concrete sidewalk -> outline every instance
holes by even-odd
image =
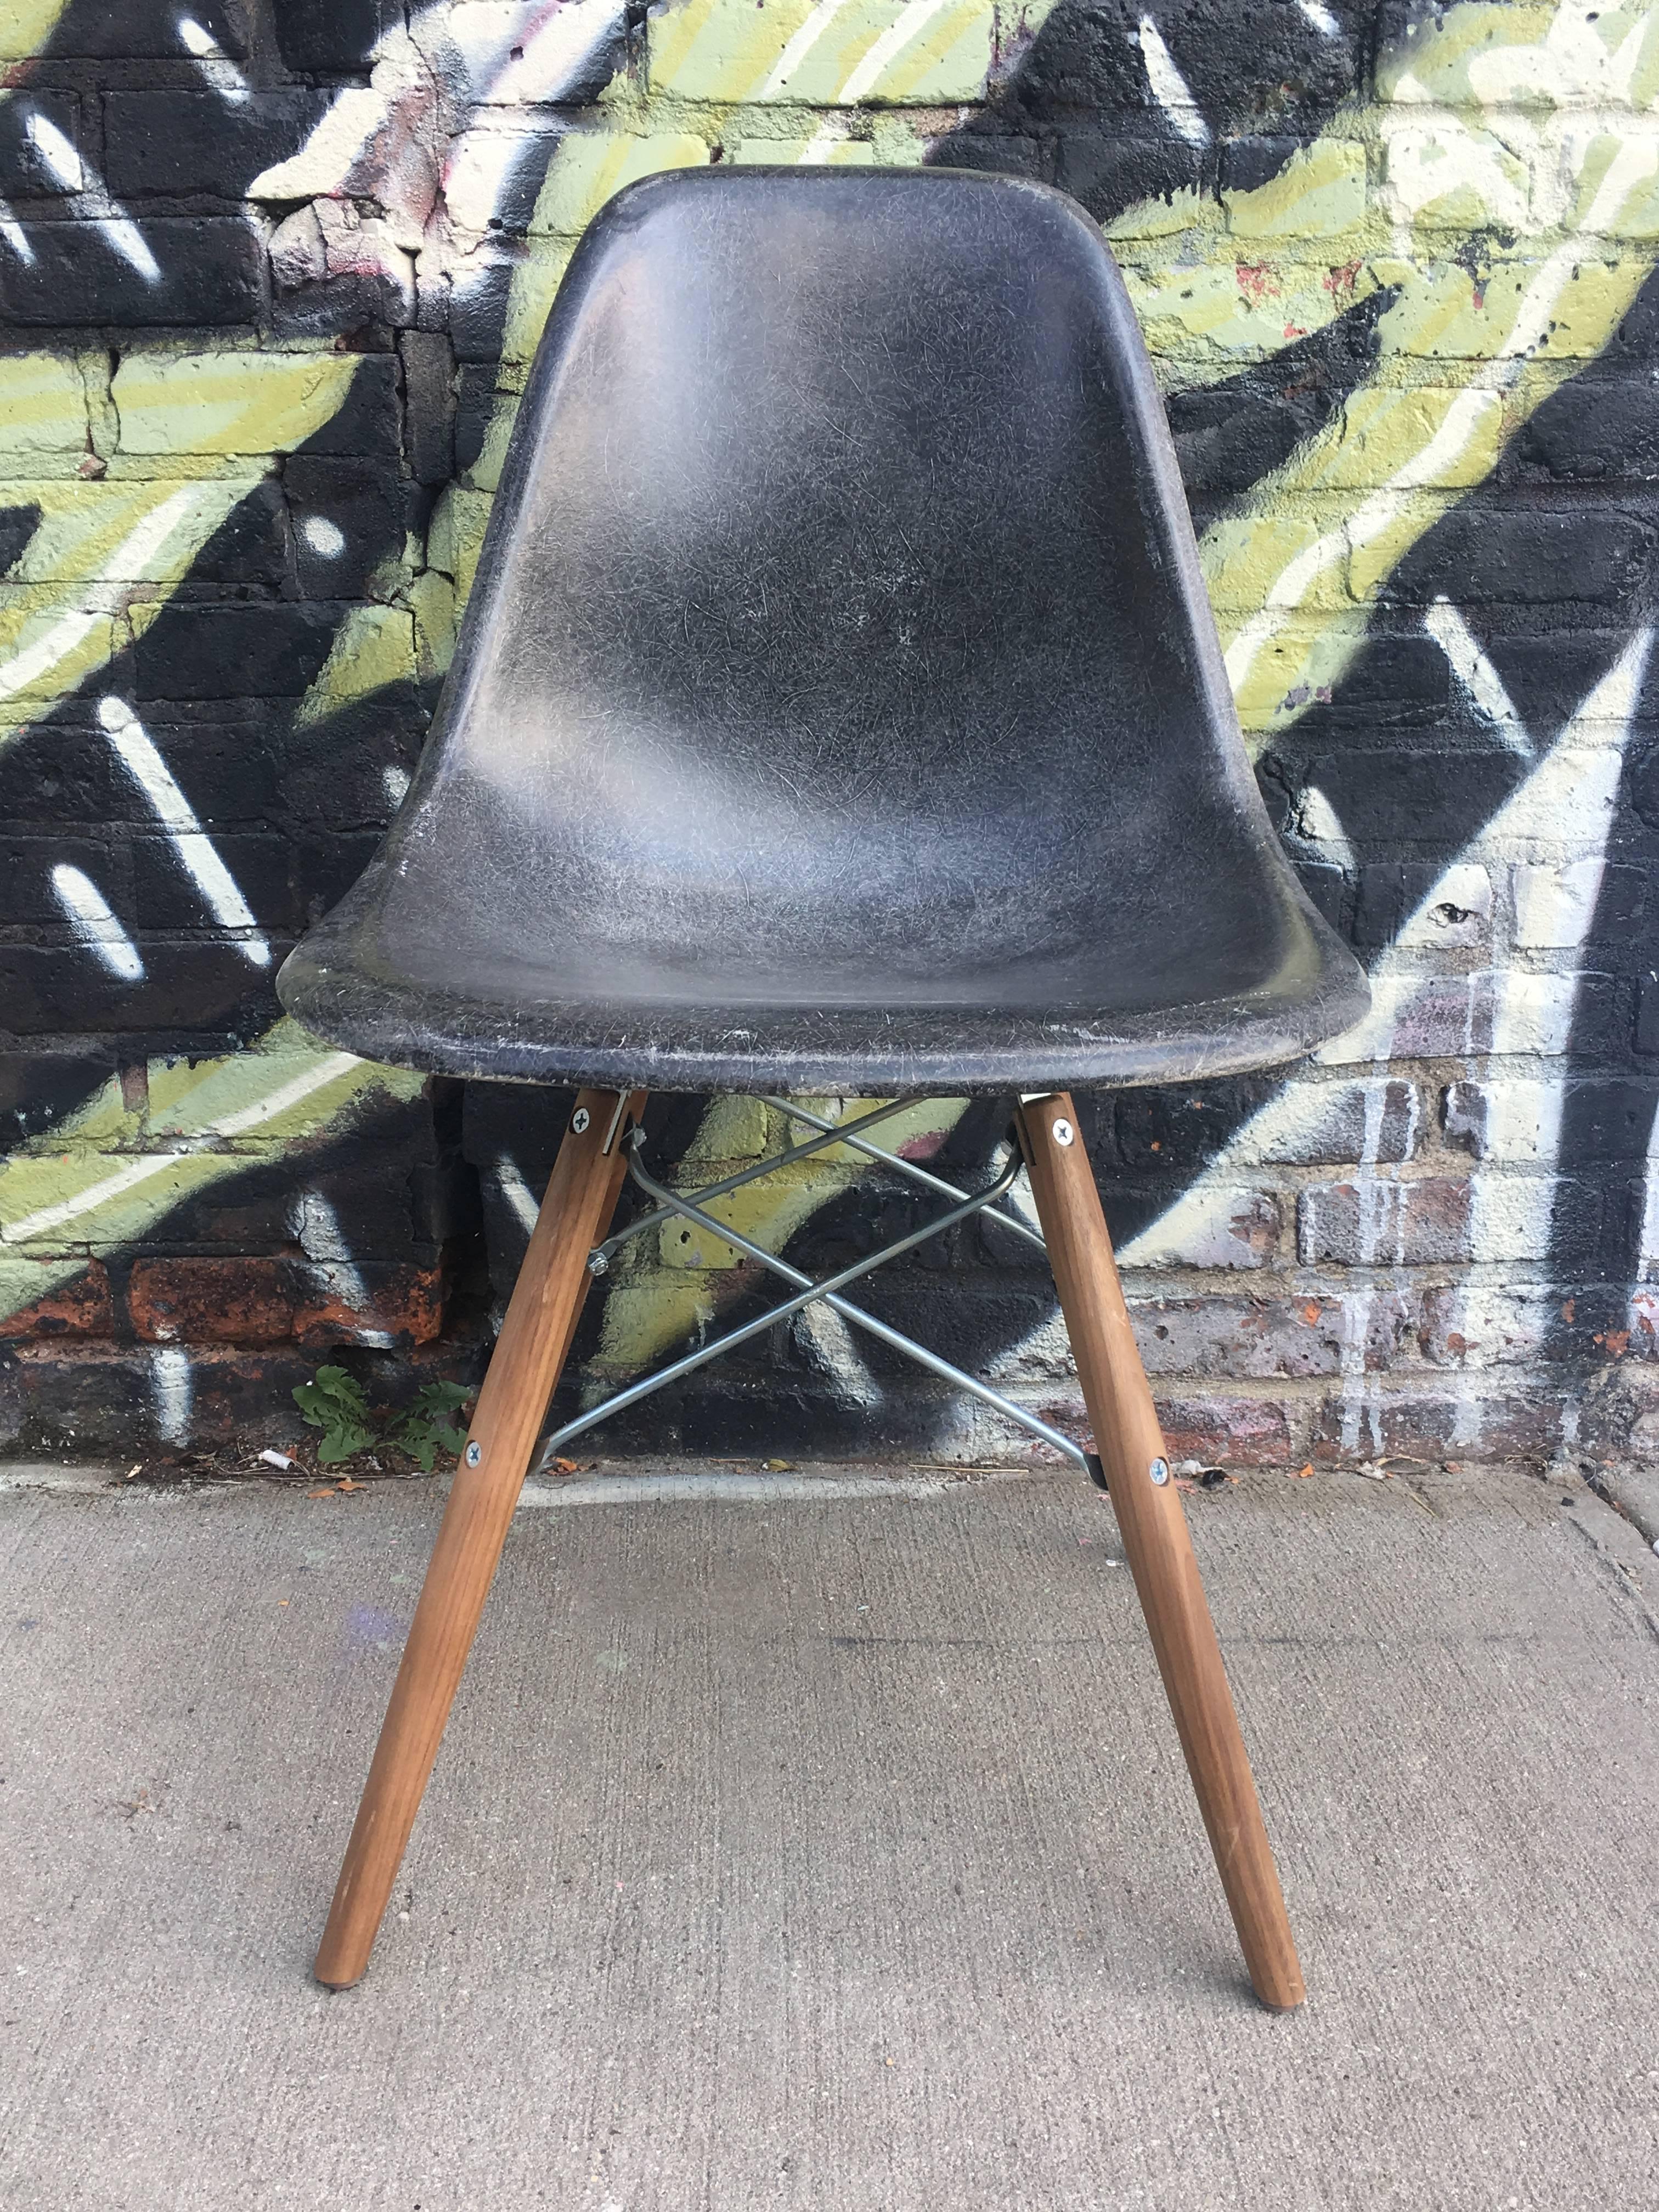
[[[441,1503],[437,1483],[389,1484],[333,1499],[256,1485],[176,1493],[14,1488],[0,1498],[0,2203],[45,2211],[292,2207],[337,2212],[963,2212],[1150,2207],[1612,2209],[1659,2202],[1659,1565],[1633,1528],[1572,1481],[1475,1470],[1412,1482],[1259,1474],[1188,1501],[1313,1991],[1304,2013],[1276,2019],[1251,2003],[1107,1507],[1068,1477],[706,1485],[605,1481],[520,1515],[370,1976],[343,1996],[318,1990],[307,1966]]]

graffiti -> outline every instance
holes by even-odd
[[[481,1221],[497,1305],[523,1247],[562,1115],[556,1100],[401,1076],[316,1049],[276,1018],[270,979],[294,937],[352,880],[403,793],[454,641],[529,362],[571,252],[598,207],[635,176],[708,161],[958,163],[1041,178],[1079,197],[1112,240],[1164,386],[1241,717],[1275,817],[1312,894],[1367,957],[1377,997],[1370,1021],[1296,1073],[1092,1103],[1090,1127],[1172,1432],[1208,1455],[1549,1444],[1614,1414],[1617,1364],[1655,1347],[1659,1000],[1647,930],[1659,802],[1649,650],[1659,459],[1659,21],[1647,0],[1528,6],[964,0],[441,0],[410,9],[137,8],[116,34],[91,0],[11,8],[0,33],[0,799],[9,848],[0,942],[11,1152],[0,1170],[0,1279],[26,1434],[140,1417],[177,1441],[215,1420],[210,1340],[411,1347],[467,1307],[464,1255]],[[992,1447],[819,1315],[662,1420]],[[877,1296],[1044,1407],[1075,1413],[1045,1281],[988,1240],[925,1255]],[[635,1370],[757,1294],[737,1252],[672,1231],[632,1248],[586,1331],[586,1388]],[[854,1154],[732,1197],[733,1230],[823,1264],[908,1202]],[[689,1177],[761,1157],[775,1133],[754,1102],[659,1102],[653,1133]],[[1006,1117],[946,1100],[896,1123],[906,1146],[974,1172]],[[240,1320],[216,1327],[189,1270],[240,1268]],[[119,1384],[100,1410],[70,1371],[97,1347]],[[1514,1371],[1530,1359],[1550,1376],[1528,1426]]]

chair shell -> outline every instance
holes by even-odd
[[[723,168],[653,176],[618,193],[588,228],[556,299],[520,411],[451,673],[415,781],[378,857],[282,969],[283,1002],[312,1031],[369,1056],[453,1075],[665,1090],[1003,1091],[1177,1080],[1291,1059],[1359,1017],[1364,976],[1304,897],[1272,830],[1243,748],[1165,422],[1123,283],[1097,228],[1064,195],[1030,183],[965,171]]]

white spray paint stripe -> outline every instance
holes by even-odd
[[[143,1156],[67,1200],[0,1226],[0,1243],[22,1243],[51,1233],[118,1199],[150,1178],[200,1154],[211,1142],[244,1134],[280,1115],[316,1091],[362,1064],[357,1055],[338,1052],[244,1109],[210,1124],[198,1139],[167,1151]]]
[[[129,532],[97,572],[97,580],[111,580],[142,569],[175,532],[184,530],[202,510],[225,501],[224,487],[213,482],[187,486],[171,495]],[[97,609],[78,609],[63,616],[42,637],[0,665],[0,698],[25,690],[75,650],[97,623],[108,617]]]
[[[539,1212],[538,1204],[517,1164],[509,1154],[502,1153],[496,1159],[497,1178],[502,1192],[527,1234],[533,1231]]]
[[[201,69],[204,80],[228,100],[240,104],[250,95],[246,79],[208,30],[191,15],[180,15],[176,25],[180,40]]]
[[[799,156],[796,166],[820,166],[830,163],[837,148],[847,143],[846,131],[834,121],[822,124]]]
[[[818,3],[789,40],[775,67],[763,86],[758,98],[764,100],[781,97],[790,77],[846,3],[848,0],[818,0]]]
[[[246,933],[256,930],[255,918],[151,738],[125,702],[109,696],[100,703],[100,714],[114,750],[149,800],[167,833],[182,866],[193,878],[216,920],[228,931]],[[270,947],[262,935],[237,934],[234,946],[252,965],[269,967]]]
[[[193,1393],[189,1357],[181,1347],[159,1347],[151,1356],[157,1431],[164,1439],[182,1445],[188,1437]]]
[[[1306,836],[1333,852],[1344,869],[1352,870],[1358,865],[1353,848],[1330,800],[1318,787],[1310,784],[1305,787],[1300,817]]]
[[[1234,692],[1241,690],[1261,648],[1324,572],[1383,532],[1398,517],[1400,493],[1440,482],[1467,449],[1502,392],[1516,383],[1536,345],[1547,336],[1550,315],[1584,253],[1582,237],[1576,235],[1555,248],[1537,270],[1516,311],[1515,324],[1486,371],[1487,382],[1460,392],[1427,444],[1360,505],[1340,527],[1326,533],[1290,562],[1268,591],[1263,611],[1242,627],[1224,656]],[[1659,153],[1650,143],[1637,146],[1626,140],[1611,163],[1581,228],[1589,232],[1609,224],[1635,186],[1653,172]]]
[[[520,33],[512,37],[505,62],[497,61],[489,70],[488,99],[492,105],[531,106],[558,100],[599,50],[614,33],[621,10],[587,0],[579,5],[565,0],[565,4],[548,9],[544,20],[527,39]],[[511,45],[520,48],[517,59],[512,58]]]
[[[1469,1254],[1474,1263],[1548,1250],[1557,1191],[1553,1175],[1516,1175],[1512,1170],[1540,1165],[1559,1170],[1566,1085],[1565,1075],[1528,1083],[1487,1085],[1481,1164],[1469,1176]],[[1602,824],[1609,824],[1626,748],[1650,657],[1653,631],[1639,629],[1613,665],[1585,696],[1548,757],[1484,835],[1494,843],[1548,834],[1571,798],[1582,799],[1587,791],[1605,800]],[[1544,1012],[1548,1026],[1540,1030],[1537,1001],[1520,981],[1513,946],[1493,950],[1499,981],[1492,1011],[1490,1051],[1498,1056],[1521,1051],[1559,1054],[1566,1050],[1577,996],[1576,986]],[[1460,1398],[1454,1443],[1467,1447],[1480,1440],[1480,1401],[1471,1394]],[[1577,909],[1578,927],[1562,949],[1581,945],[1595,908],[1595,891],[1585,880]],[[1466,1291],[1457,1299],[1457,1328],[1467,1340],[1478,1342],[1478,1328]],[[1605,866],[1605,843],[1592,864],[1580,863],[1581,876],[1593,873],[1596,890]],[[1598,744],[1583,742],[1598,728],[1606,733]]]
[[[33,265],[36,258],[26,234],[6,201],[0,199],[0,234],[26,265]]]
[[[842,1402],[854,1403],[870,1412],[882,1402],[883,1392],[864,1358],[849,1324],[842,1315],[819,1303],[806,1307],[798,1316],[798,1325]]]
[[[1500,675],[1459,611],[1440,594],[1424,618],[1424,629],[1439,644],[1457,678],[1472,701],[1487,718],[1504,743],[1522,758],[1535,759],[1537,751],[1508,694]]]
[[[59,864],[52,869],[50,880],[55,896],[64,908],[79,939],[110,973],[125,981],[137,981],[145,975],[143,960],[111,908],[89,877],[70,864]]]
[[[1340,35],[1341,26],[1328,8],[1322,4],[1322,0],[1297,0],[1299,10],[1310,26],[1329,39]]]
[[[882,74],[947,3],[947,0],[910,0],[895,22],[878,39],[845,82],[836,97],[847,104],[855,104],[874,89]]]
[[[1653,634],[1644,627],[1585,698],[1554,747],[1512,798],[1470,842],[1430,890],[1371,971],[1375,1008],[1354,1030],[1316,1056],[1329,1064],[1358,1058],[1384,1066],[1392,1056],[1398,1022],[1423,978],[1404,964],[1396,945],[1425,926],[1434,908],[1444,902],[1446,878],[1487,849],[1502,852],[1518,841],[1550,833],[1569,800],[1589,783],[1611,797],[1618,784],[1624,741],[1635,708]],[[1249,1117],[1179,1200],[1123,1248],[1118,1257],[1126,1267],[1160,1265],[1201,1231],[1216,1203],[1225,1203],[1241,1170],[1315,1130],[1326,1107],[1320,1086],[1288,1085]],[[1492,1043],[1482,1050],[1531,1052],[1540,1037],[1565,1036],[1573,992],[1538,988],[1571,981],[1511,969],[1461,979],[1469,986],[1469,1022],[1464,1048],[1474,1054],[1474,1021],[1478,997],[1492,1007]],[[1615,740],[1586,746],[1584,735],[1597,727],[1618,731]]]
[[[1152,16],[1142,14],[1138,25],[1139,41],[1152,90],[1176,130],[1192,144],[1201,148],[1209,144],[1210,131]]]
[[[323,177],[337,185],[343,183],[375,136],[390,124],[392,104],[386,94],[366,88],[351,88],[339,93],[298,153],[260,173],[246,187],[245,198],[256,200],[281,200],[313,198]]]
[[[88,191],[99,195],[112,212],[94,220],[112,248],[150,284],[159,281],[162,271],[137,226],[121,204],[110,198],[100,176],[84,161],[70,140],[38,111],[29,116],[25,128],[49,169],[65,190],[74,192]]]
[[[25,131],[52,175],[67,192],[80,192],[84,187],[83,165],[76,146],[46,117],[35,110],[26,113]]]
[[[321,1193],[307,1192],[304,1203],[307,1212],[321,1218],[331,1244],[340,1257],[313,1262],[313,1273],[319,1278],[325,1291],[331,1293],[337,1287],[344,1292],[344,1301],[358,1317],[373,1317],[375,1310],[374,1298],[350,1252],[333,1206]],[[389,1347],[396,1341],[392,1334],[359,1320],[357,1340],[372,1346]]]

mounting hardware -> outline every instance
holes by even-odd
[[[590,1125],[590,1114],[586,1107],[578,1107],[572,1116],[570,1127],[574,1133],[580,1135],[585,1133]]]
[[[466,1467],[476,1468],[481,1462],[483,1455],[481,1444],[476,1441],[470,1441],[465,1447],[464,1456]]]
[[[1162,1486],[1167,1484],[1170,1479],[1170,1470],[1166,1459],[1158,1456],[1152,1461],[1149,1468],[1150,1480],[1155,1486]]]
[[[610,1261],[603,1248],[596,1248],[589,1252],[586,1262],[587,1272],[592,1276],[599,1277],[608,1272]]]
[[[609,1158],[611,1154],[628,1107],[629,1094],[625,1091],[617,1094],[615,1104],[602,1148],[603,1155]]]
[[[1054,1143],[1063,1147],[1069,1147],[1074,1141],[1075,1133],[1073,1123],[1062,1116],[1055,1120],[1052,1125],[1051,1133]]]

